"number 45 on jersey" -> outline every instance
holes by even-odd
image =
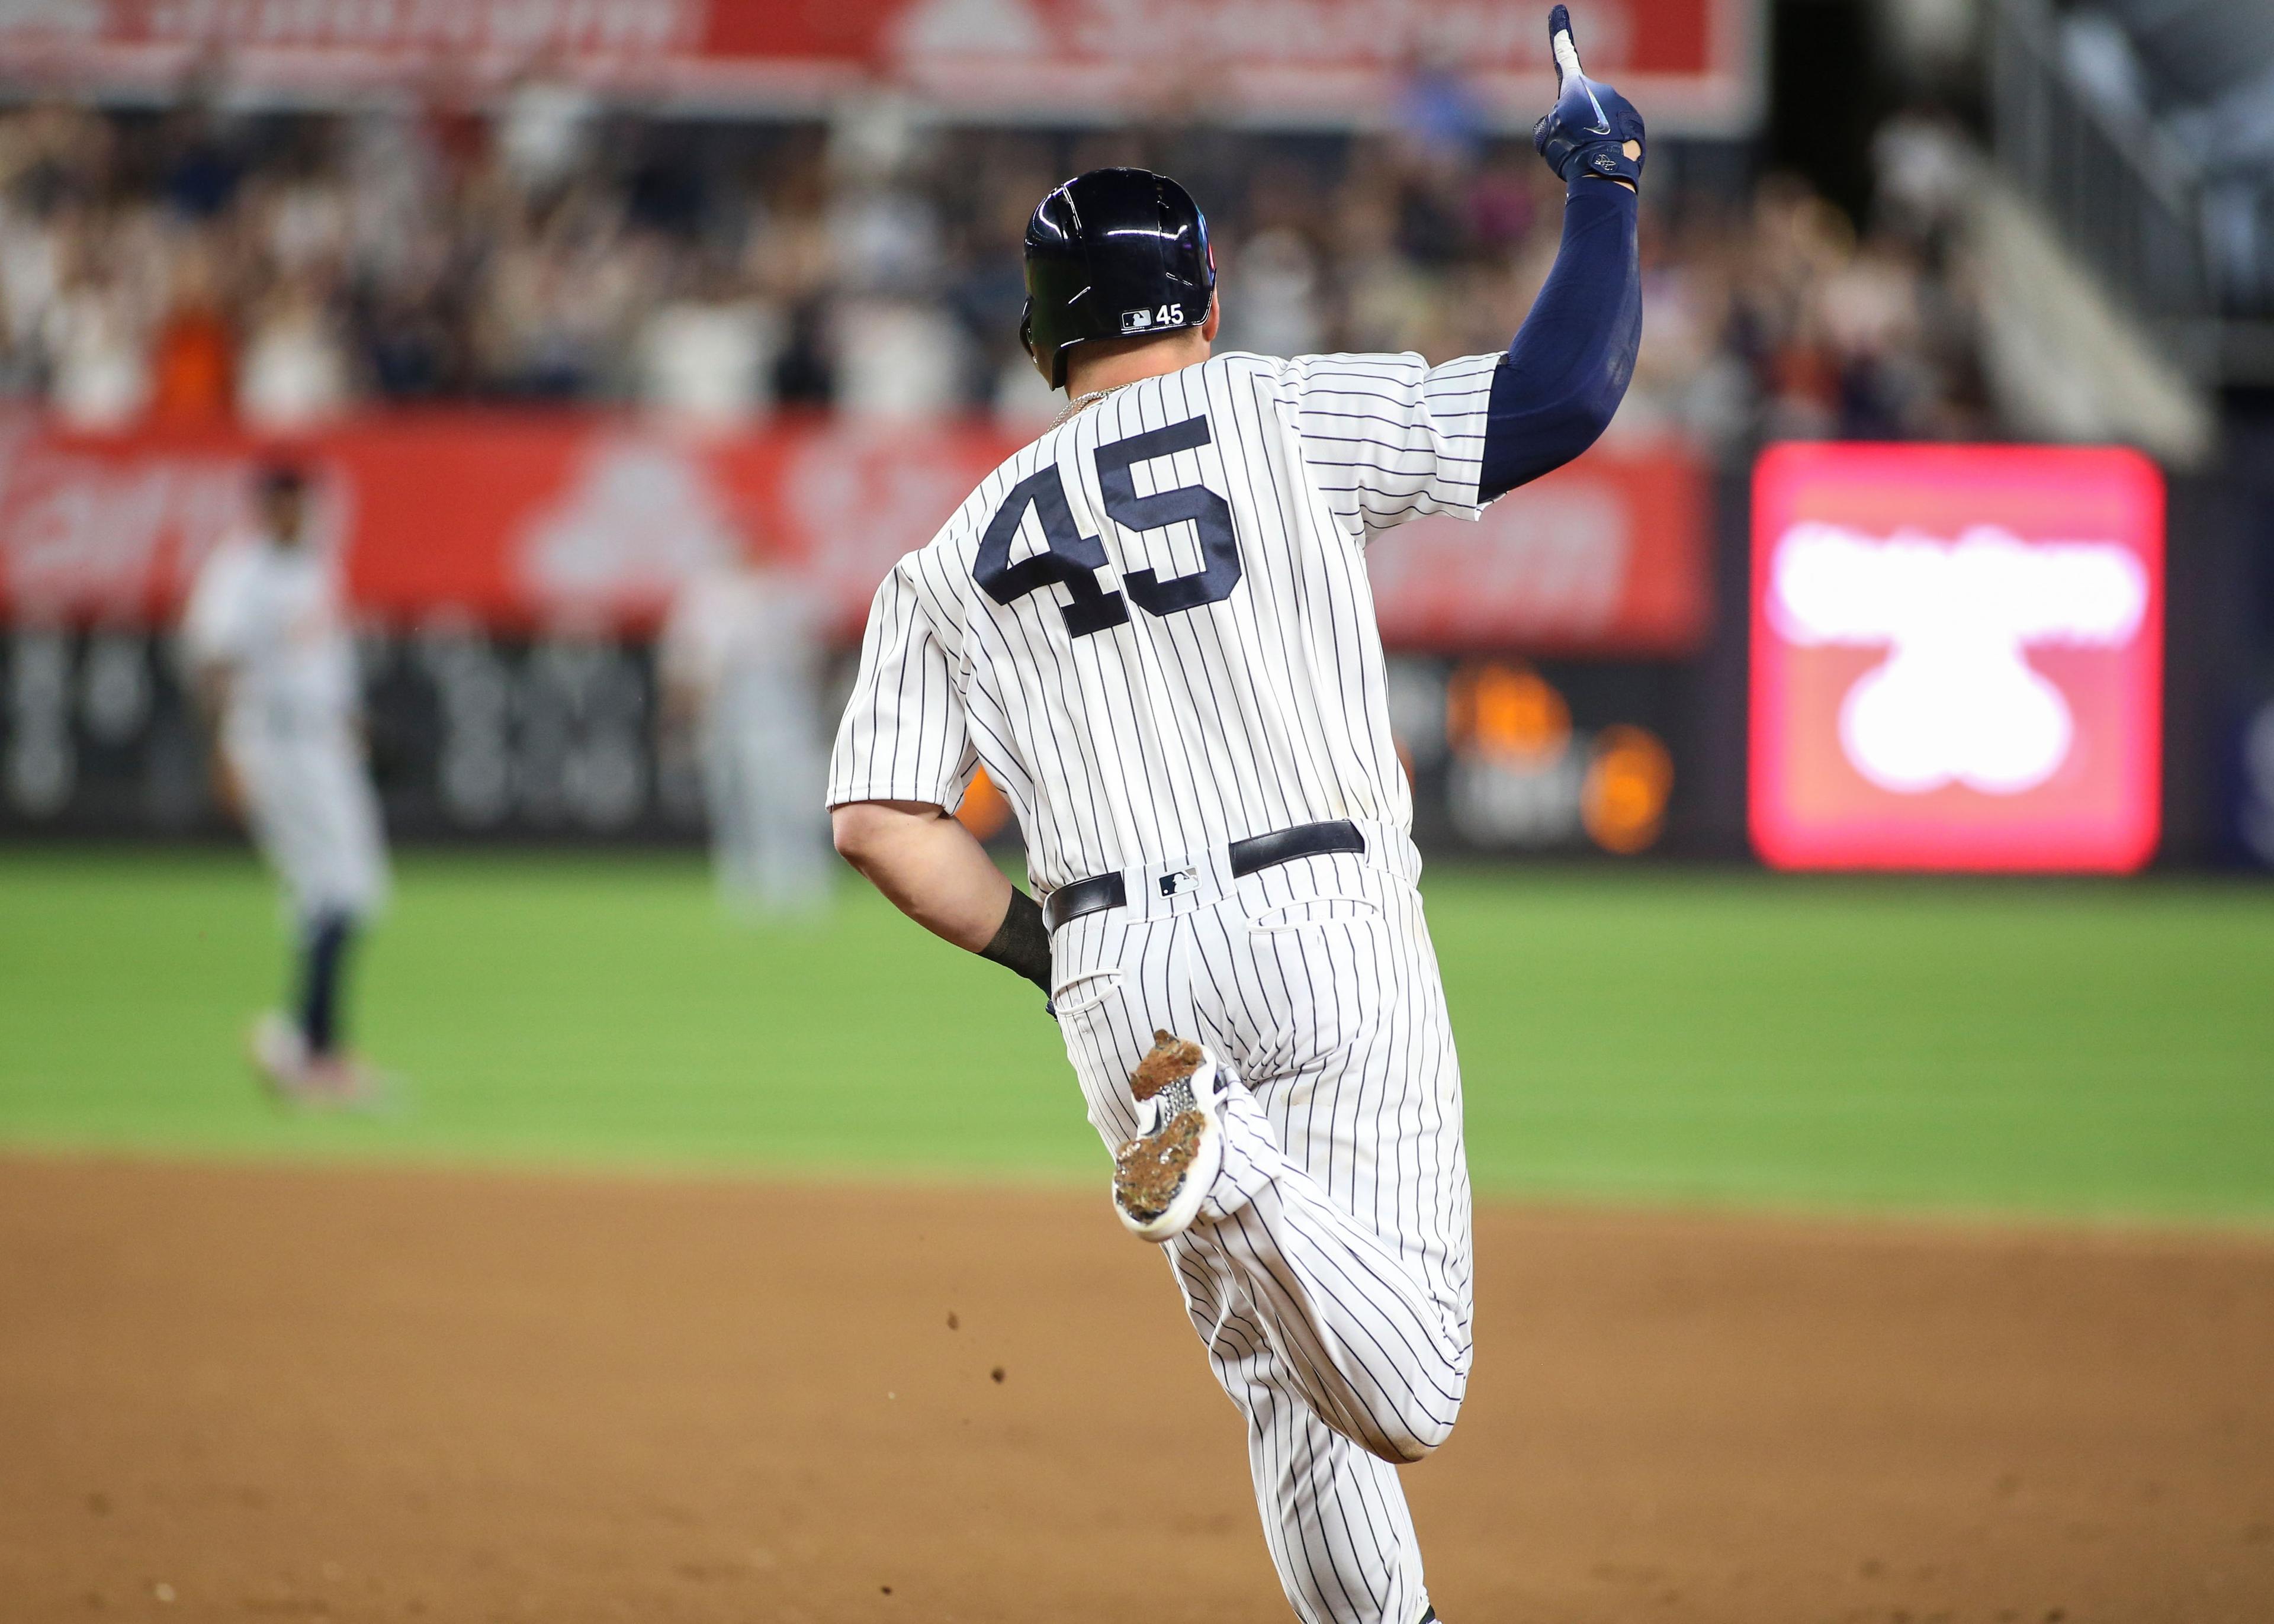
[[[1241,579],[1242,568],[1228,503],[1202,485],[1177,487],[1140,497],[1131,473],[1134,464],[1212,443],[1206,416],[1197,417],[1098,447],[1094,454],[1105,512],[1115,523],[1134,534],[1191,522],[1199,538],[1203,565],[1193,573],[1162,581],[1151,568],[1124,571],[1120,591],[1104,591],[1096,573],[1110,565],[1101,538],[1080,533],[1056,463],[1046,465],[1013,488],[983,536],[974,566],[974,579],[997,603],[1006,606],[1046,585],[1064,584],[1070,598],[1060,608],[1070,636],[1085,636],[1129,621],[1128,601],[1162,618],[1226,598]],[[1028,509],[1034,510],[1050,549],[1013,565],[1009,556]]]

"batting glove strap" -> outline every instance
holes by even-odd
[[[1586,174],[1638,184],[1646,148],[1644,120],[1634,106],[1612,87],[1578,76],[1568,80],[1555,107],[1538,121],[1533,132],[1534,144],[1546,163],[1568,184]],[[1630,140],[1636,144],[1638,155],[1630,158],[1623,149]]]

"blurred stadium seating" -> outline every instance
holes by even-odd
[[[2274,379],[2274,12],[2263,6],[2194,0],[2167,5],[2125,0],[2055,10],[2040,0],[2017,0],[1999,8],[1995,62],[1997,147],[2021,183],[2136,313],[2159,327],[2192,366],[2204,375],[2261,386]]]
[[[1017,347],[1017,235],[1039,194],[1065,173],[1110,161],[1140,162],[1188,175],[1209,209],[1228,282],[1226,343],[1275,353],[1413,349],[1437,359],[1503,347],[1554,256],[1557,187],[1523,139],[1458,126],[1457,109],[1413,109],[1408,129],[1346,139],[1176,129],[1123,133],[914,128],[898,108],[856,106],[825,125],[630,118],[523,91],[489,121],[430,109],[228,115],[209,107],[125,113],[51,103],[0,119],[6,387],[84,430],[239,418],[264,430],[293,431],[370,405],[437,400],[631,403],[718,423],[808,405],[887,419],[980,411],[1031,425],[1053,409]],[[1686,177],[1677,158],[1651,192],[1648,336],[1623,427],[1678,426],[1732,455],[1773,437],[1973,439],[1999,427],[1979,362],[1979,304],[1950,255],[1949,222],[1931,207],[1886,210],[1864,231],[1790,173],[1735,187]]]

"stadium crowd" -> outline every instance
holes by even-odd
[[[560,86],[530,83],[493,113],[223,114],[193,102],[163,112],[28,106],[0,115],[0,395],[39,401],[87,431],[237,419],[264,431],[306,426],[369,402],[452,400],[629,402],[723,425],[776,409],[824,405],[885,419],[974,410],[1042,421],[1054,406],[1017,349],[1020,232],[1029,207],[1053,180],[1099,162],[1141,162],[1181,176],[1211,211],[1226,277],[1224,343],[1269,353],[1413,349],[1436,358],[1503,347],[1555,254],[1557,185],[1521,139],[1487,139],[1448,97],[1418,100],[1397,135],[1282,139],[1179,124],[1111,134],[936,129],[883,100],[823,123],[742,124],[628,118]],[[1685,178],[1678,154],[1657,167],[1646,192],[1646,337],[1622,431],[1681,425],[1725,453],[1771,436],[1956,437],[1989,425],[1967,268],[1932,210],[1875,208],[1865,232],[1793,177],[1771,174],[1744,191]]]

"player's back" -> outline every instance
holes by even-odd
[[[1491,356],[1429,370],[1418,356],[1328,357],[1284,361],[1235,353],[1117,389],[1013,456],[983,482],[929,546],[906,559],[879,591],[859,687],[846,717],[830,798],[957,801],[981,762],[1021,818],[1035,883],[1047,886],[1306,823],[1345,818],[1401,833],[1410,825],[1410,799],[1389,729],[1382,656],[1363,555],[1376,530],[1436,509],[1473,515]]]

